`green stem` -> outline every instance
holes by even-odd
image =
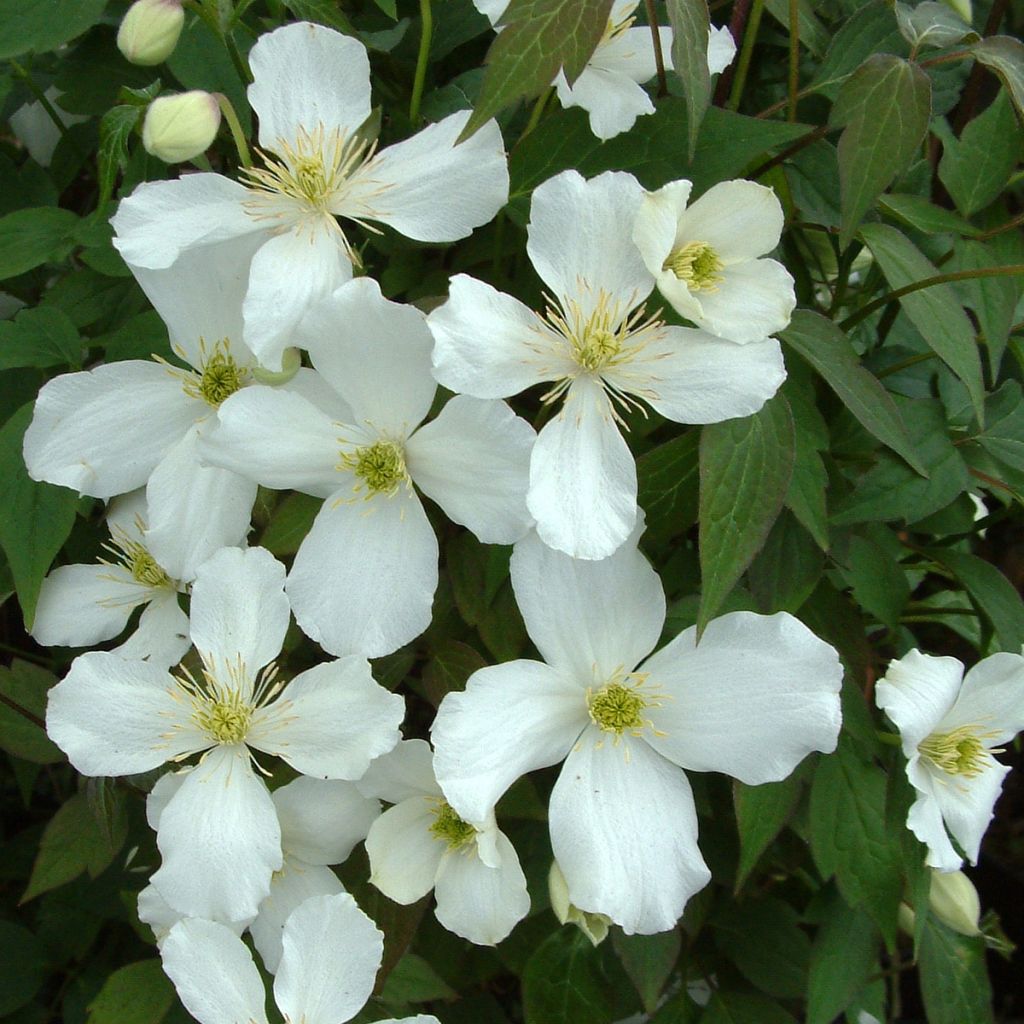
[[[203,21],[214,35],[221,40],[242,83],[247,84],[254,80],[251,72],[242,57],[233,38],[229,32],[223,30],[215,14],[204,4],[195,0],[184,0],[183,6],[192,11]]]
[[[787,121],[795,122],[797,117],[799,66],[799,11],[798,0],[789,0],[789,53]]]
[[[20,715],[40,728],[45,730],[45,722],[37,716],[23,707],[5,694],[0,691],[0,701],[7,706]]]
[[[742,46],[736,69],[736,73],[726,107],[736,112],[739,105],[749,68],[763,10],[764,0],[753,0],[748,22],[744,33]]]
[[[748,176],[749,179],[756,179],[762,176],[775,167],[780,165],[796,153],[824,137],[831,128],[827,125],[823,125],[816,128],[802,136],[776,156],[755,168]]]
[[[937,285],[955,281],[1000,276],[1015,276],[1024,275],[1024,263],[1001,267],[992,267],[952,272],[938,275],[915,282],[897,289],[871,302],[841,322],[839,326],[845,331],[859,323],[884,306],[910,293]]]
[[[1024,213],[1023,213],[1002,224],[983,232],[975,237],[975,241],[985,241],[990,238],[1009,230],[1013,229],[1024,224]]]
[[[652,37],[658,84],[658,97],[665,97],[668,93],[668,86],[662,51],[660,33],[655,6],[653,0],[645,0],[648,21]]]
[[[433,29],[433,20],[430,0],[420,0],[420,6],[422,26],[421,35],[409,112],[410,121],[415,125],[419,118]]]
[[[875,373],[876,378],[881,379],[885,377],[899,372],[914,365],[936,358],[935,352],[928,352],[914,355],[882,369]]]
[[[548,101],[553,92],[553,88],[547,88],[538,98],[532,110],[528,121],[517,143],[534,130],[540,121]]]
[[[223,93],[216,93],[216,97],[221,110],[228,125],[242,166],[247,168],[252,166],[252,160],[243,129],[230,101]]]
[[[62,137],[66,136],[68,131],[67,127],[48,98],[31,77],[30,73],[15,60],[9,60],[9,64],[17,76],[22,80],[54,124],[58,129]]]
[[[939,65],[965,59],[974,59],[974,54],[968,50],[963,50],[947,54],[931,57],[918,62],[919,66],[923,68]]]

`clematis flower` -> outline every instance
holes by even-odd
[[[579,561],[547,548],[534,533],[515,546],[511,563],[512,585],[529,634],[545,661],[518,660],[476,671],[463,692],[450,692],[442,701],[432,729],[437,780],[453,811],[470,824],[485,821],[502,794],[521,774],[565,761],[549,800],[551,847],[567,883],[569,902],[585,913],[605,915],[629,933],[653,933],[673,928],[688,900],[711,879],[697,844],[697,816],[684,769],[722,772],[753,786],[785,778],[808,752],[834,750],[840,725],[841,666],[836,651],[789,614],[731,613],[709,623],[697,647],[695,629],[689,628],[651,656],[665,621],[665,600],[660,581],[632,540],[602,562]]]
[[[436,378],[449,389],[480,398],[504,398],[541,382],[552,383],[543,400],[550,404],[564,397],[562,409],[542,428],[531,458],[527,505],[543,541],[579,559],[601,559],[612,552],[628,538],[637,518],[637,485],[634,458],[616,423],[622,422],[618,411],[645,402],[664,417],[680,423],[712,423],[756,412],[786,378],[779,344],[773,339],[741,347],[695,329],[666,325],[642,305],[655,284],[630,237],[644,191],[632,175],[610,171],[586,182],[576,171],[566,171],[541,184],[533,194],[527,251],[535,268],[551,292],[545,313],[539,314],[487,284],[461,274],[452,279],[448,301],[427,317],[435,339],[434,364]]]
[[[438,544],[414,485],[485,543],[510,543],[524,534],[531,523],[525,504],[529,455],[535,436],[531,427],[501,402],[452,398],[436,418],[422,426],[438,387],[430,372],[431,335],[419,310],[384,300],[375,281],[362,277],[347,284],[309,314],[296,336],[322,377],[323,396],[318,402],[267,388],[249,388],[224,403],[203,454],[208,460],[274,488],[295,488],[326,500],[296,555],[286,586],[297,622],[307,635],[333,654],[359,652],[368,657],[387,655],[428,627],[438,576]]]
[[[1009,769],[993,756],[1024,727],[1024,658],[1017,654],[997,653],[981,660],[964,676],[964,665],[955,658],[926,655],[915,649],[890,664],[884,678],[876,684],[876,702],[900,732],[908,779],[918,794],[907,818],[907,826],[928,849],[926,865],[946,872],[960,869],[963,859],[950,840],[950,833],[972,865],[977,862],[981,840],[993,815],[993,808]]]
[[[587,111],[591,130],[597,138],[606,140],[632,128],[638,116],[655,113],[655,108],[648,93],[640,86],[654,77],[657,68],[650,26],[633,27],[639,0],[615,0],[606,29],[587,65],[573,84],[569,85],[564,72],[560,71],[554,82],[560,103],[566,108],[577,106]],[[711,27],[707,52],[710,74],[716,74],[724,70],[733,60],[737,48],[728,28]],[[474,5],[496,25],[507,6],[507,0],[474,0]],[[672,69],[672,33],[670,27],[660,27],[659,36],[664,66]]]
[[[371,867],[370,881],[388,898],[402,905],[414,903],[434,889],[437,920],[450,931],[477,944],[495,945],[506,937],[531,907],[525,879],[514,847],[497,826],[492,812],[477,827],[464,821],[446,801],[434,777],[431,747],[421,739],[401,742],[392,752],[374,761],[358,786],[363,792],[394,804],[371,825],[365,844]]]
[[[95,564],[64,565],[53,569],[42,582],[32,632],[33,639],[45,646],[85,647],[99,644],[123,632],[135,607],[145,606],[135,632],[113,652],[125,658],[147,660],[154,665],[169,666],[177,663],[189,648],[188,618],[178,605],[178,594],[185,590],[185,582],[172,579],[147,550],[146,541],[144,492],[138,491],[111,502],[107,517],[111,540],[104,547],[117,561],[101,560]]]
[[[763,257],[778,245],[784,221],[783,209],[772,189],[747,180],[719,182],[688,207],[692,182],[680,179],[646,195],[639,211],[633,236],[647,269],[655,276],[659,291],[680,314],[707,331],[738,343],[758,342],[787,326],[796,303],[793,278],[779,262]]]
[[[213,173],[188,174],[174,181],[142,184],[120,205],[114,219],[115,245],[131,265],[155,269],[168,267],[184,255],[243,236],[253,236],[255,249],[244,307],[245,339],[264,365],[277,371],[290,333],[308,307],[349,279],[358,260],[354,244],[335,218],[340,216],[371,231],[371,221],[384,224],[411,238],[429,242],[455,241],[493,218],[508,199],[508,172],[500,131],[493,120],[460,146],[454,146],[470,112],[457,112],[408,139],[379,151],[359,130],[370,114],[369,63],[365,47],[357,40],[316,24],[300,21],[262,36],[248,55],[255,81],[248,87],[249,100],[258,117],[263,166],[243,170],[241,183]]]
[[[280,757],[301,773],[321,778],[358,779],[372,759],[395,746],[404,701],[373,682],[368,662],[355,656],[318,665],[282,685],[271,660],[279,653],[289,621],[283,566],[263,549],[223,549],[199,569],[192,591],[189,632],[203,666],[199,679],[184,669],[176,676],[147,662],[132,662],[105,652],[89,652],[76,659],[65,679],[49,692],[47,731],[81,774],[95,776],[133,775],[203,752],[160,815],[157,841],[163,864],[150,880],[170,907],[180,913],[232,921],[254,916],[269,891],[272,873],[282,868],[281,831],[271,794],[252,766],[255,750]]]
[[[274,1000],[285,1021],[294,1024],[344,1024],[355,1016],[370,996],[383,955],[383,935],[347,893],[310,897],[291,914],[283,931],[283,956],[273,984]],[[183,920],[172,928],[160,950],[163,965],[187,1011],[202,1024],[267,1024],[264,986],[248,948],[228,927],[208,920]],[[432,1014],[379,1022],[383,1024],[440,1024]]]

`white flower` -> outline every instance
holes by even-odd
[[[11,130],[28,151],[29,155],[42,167],[49,167],[55,150],[61,138],[62,133],[40,101],[36,100],[21,106],[10,115],[8,122]],[[87,120],[87,115],[67,113],[60,104],[61,92],[52,84],[45,91],[44,95],[62,124],[68,127]]]
[[[135,492],[111,503],[107,516],[111,540],[104,548],[118,560],[60,566],[52,570],[42,582],[32,632],[33,639],[45,646],[93,647],[122,633],[135,607],[145,606],[134,634],[112,652],[126,658],[149,660],[153,665],[169,666],[177,663],[189,648],[188,618],[178,605],[178,593],[184,591],[184,582],[172,579],[149,552],[146,545],[144,492]]]
[[[277,369],[290,332],[307,308],[349,278],[358,259],[353,244],[335,219],[338,215],[373,231],[368,222],[379,222],[417,240],[434,242],[458,240],[491,219],[508,199],[508,171],[500,132],[494,120],[458,147],[454,145],[470,114],[461,111],[380,152],[358,131],[370,114],[369,61],[362,42],[320,26],[301,21],[260,37],[249,56],[254,80],[247,93],[258,120],[264,167],[244,171],[242,184],[213,173],[189,174],[174,181],[143,184],[121,204],[112,222],[116,230],[115,245],[130,264],[156,269],[169,266],[185,253],[244,235],[253,235],[258,250],[252,264],[244,310],[246,341],[266,366]]]
[[[463,691],[445,696],[433,725],[436,776],[448,801],[465,822],[484,821],[508,786],[524,773],[565,761],[550,798],[549,823],[553,852],[567,882],[569,901],[582,911],[607,915],[628,933],[653,933],[673,928],[688,899],[711,879],[697,845],[697,816],[684,769],[723,772],[753,786],[785,778],[808,752],[834,750],[840,725],[841,666],[835,651],[789,614],[730,613],[709,624],[698,646],[691,627],[650,657],[665,621],[665,598],[659,579],[632,540],[602,562],[578,561],[549,549],[533,534],[515,546],[511,564],[512,585],[529,634],[545,661],[518,660],[476,671]]]
[[[515,849],[496,824],[492,811],[476,827],[462,820],[445,800],[434,776],[430,746],[422,740],[402,741],[392,752],[373,762],[364,778],[357,784],[362,791],[394,804],[371,825],[365,844],[371,867],[370,881],[388,898],[400,904],[411,904],[434,889],[437,920],[447,929],[476,944],[493,945],[503,940],[530,909],[526,883]]]
[[[684,423],[711,423],[756,412],[786,378],[780,347],[773,338],[743,348],[694,329],[667,325],[646,313],[643,304],[655,284],[630,237],[644,191],[630,174],[608,172],[588,181],[572,170],[551,178],[534,191],[527,254],[551,294],[543,316],[488,285],[461,274],[451,280],[449,300],[427,318],[435,337],[434,374],[445,387],[480,398],[507,397],[537,383],[554,382],[543,401],[553,402],[565,396],[564,407],[540,432],[531,460],[527,504],[544,542],[577,558],[604,558],[626,540],[636,522],[636,466],[618,426],[616,404],[626,408],[643,400],[668,419]]]
[[[384,656],[415,637],[429,625],[438,575],[438,544],[414,486],[438,503],[450,518],[472,530],[484,542],[509,544],[524,534],[531,524],[525,503],[529,457],[536,434],[502,402],[452,398],[437,417],[423,426],[438,387],[430,372],[431,335],[419,310],[384,300],[375,281],[359,277],[310,312],[297,334],[321,376],[322,396],[306,398],[265,388],[250,388],[225,402],[204,452],[209,460],[274,488],[293,488],[326,499],[291,568],[287,588],[296,619],[305,633],[330,652]]]
[[[980,661],[964,675],[964,665],[955,658],[926,655],[915,649],[892,663],[876,687],[876,702],[900,731],[908,779],[919,794],[906,819],[908,828],[928,847],[927,865],[947,872],[960,869],[963,859],[950,840],[947,829],[972,864],[977,862],[980,844],[989,823],[1008,768],[992,756],[1024,727],[1024,658],[1017,654],[997,653]]]
[[[203,666],[199,679],[184,671],[178,677],[146,662],[132,662],[105,652],[89,652],[75,660],[66,678],[49,692],[46,730],[82,774],[96,776],[135,774],[206,751],[160,814],[157,841],[164,862],[151,881],[168,904],[180,913],[231,921],[253,916],[270,889],[271,874],[282,867],[281,837],[277,814],[265,784],[252,768],[253,750],[279,756],[300,773],[322,778],[360,778],[371,759],[391,749],[397,741],[404,701],[374,683],[368,663],[356,656],[318,665],[281,685],[271,660],[279,653],[289,621],[283,567],[265,549],[223,549],[199,569],[191,596],[190,634]]]
[[[639,116],[655,113],[655,107],[641,84],[653,78],[657,70],[652,33],[649,26],[632,27],[640,0],[615,0],[606,29],[594,53],[575,82],[570,86],[562,70],[553,82],[563,107],[579,106],[588,112],[591,130],[598,138],[607,139],[629,130]],[[736,52],[735,43],[728,29],[711,27],[707,55],[710,73],[717,74],[730,64]],[[507,0],[474,0],[475,6],[495,24],[507,8]],[[672,69],[671,45],[672,36],[670,27],[660,27],[659,36],[664,66]]]
[[[679,179],[644,197],[633,236],[645,264],[655,277],[659,291],[680,314],[711,333],[738,343],[758,342],[787,326],[796,303],[793,278],[779,262],[762,257],[778,245],[784,221],[783,210],[773,190],[751,181],[736,180],[717,183],[688,208],[691,182]]]
[[[294,1024],[344,1024],[357,1014],[370,996],[383,953],[383,935],[347,893],[310,897],[291,914],[283,931],[283,956],[273,984],[274,1000],[285,1021]],[[204,920],[182,920],[171,929],[160,950],[164,970],[172,980],[185,1007],[200,1024],[267,1024],[264,987],[250,952],[236,934],[222,924]],[[439,1024],[432,1014],[380,1022],[380,1024]]]

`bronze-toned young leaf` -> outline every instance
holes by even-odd
[[[867,59],[842,85],[830,116],[830,125],[845,128],[838,142],[838,152],[841,194],[841,222],[840,243],[844,249],[849,244],[860,222],[878,197],[911,162],[924,138],[931,112],[931,83],[925,71],[901,58],[884,54],[875,54]]]
[[[553,82],[559,71],[563,70],[570,85],[577,79],[596,49],[608,26],[613,0],[511,0],[502,17],[500,30],[488,52],[485,73],[477,103],[459,140],[468,138],[501,110],[522,99],[538,95]]]
[[[972,51],[977,60],[990,68],[1000,78],[1008,92],[1019,117],[1024,123],[1024,43],[1013,37],[1000,35],[986,38],[973,46]]]
[[[687,108],[688,142],[689,158],[693,159],[700,126],[711,99],[711,77],[708,64],[707,52],[710,29],[710,17],[706,0],[668,0],[667,7],[670,24],[673,32],[672,61],[675,72],[682,83]]]

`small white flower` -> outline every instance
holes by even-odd
[[[301,21],[262,36],[248,55],[254,77],[247,94],[258,119],[264,167],[244,171],[242,183],[211,173],[185,175],[177,180],[143,184],[121,204],[113,220],[116,246],[130,264],[155,269],[169,266],[185,253],[242,236],[253,236],[255,249],[244,310],[246,341],[267,367],[278,370],[288,336],[308,307],[351,278],[356,249],[335,218],[340,216],[371,231],[370,221],[385,224],[409,237],[428,242],[454,241],[490,220],[508,200],[508,170],[500,131],[493,120],[460,146],[454,145],[470,114],[461,111],[380,152],[358,131],[370,114],[369,60],[362,42],[321,26]]]
[[[371,882],[390,899],[401,904],[411,904],[434,889],[437,920],[447,929],[476,944],[493,945],[503,940],[529,911],[530,901],[517,854],[506,836],[498,829],[492,812],[477,827],[462,820],[446,801],[434,777],[431,748],[422,740],[402,741],[392,752],[373,762],[358,788],[393,804],[371,826],[365,843],[371,866]]]
[[[49,692],[47,732],[83,775],[114,776],[143,772],[205,752],[160,813],[157,840],[163,863],[151,880],[168,905],[180,913],[232,921],[254,916],[270,888],[272,872],[282,869],[281,829],[266,783],[253,771],[254,750],[281,757],[299,772],[321,778],[355,779],[362,775],[371,759],[393,748],[404,711],[403,700],[374,683],[367,661],[354,656],[318,665],[284,684],[277,682],[273,658],[279,653],[290,620],[282,566],[265,549],[223,549],[199,569],[192,591],[189,634],[203,664],[199,679],[184,670],[177,676],[146,662],[127,660],[105,652],[90,652],[76,659],[65,679]]]
[[[690,897],[711,879],[697,845],[697,816],[684,769],[723,772],[753,786],[785,778],[808,752],[834,750],[840,725],[841,664],[835,651],[789,614],[730,613],[709,624],[698,646],[691,627],[651,656],[665,621],[665,598],[659,579],[632,540],[603,561],[579,561],[549,549],[533,534],[515,546],[510,569],[514,592],[529,635],[546,661],[519,660],[476,671],[463,692],[449,693],[441,703],[432,731],[437,779],[451,807],[466,823],[484,822],[507,787],[524,773],[565,761],[550,798],[549,823],[553,852],[568,885],[568,900],[582,911],[606,915],[628,933],[653,933],[673,928]]]
[[[601,559],[627,539],[637,519],[635,459],[617,425],[621,420],[617,407],[639,406],[639,399],[670,420],[683,423],[711,423],[755,413],[786,378],[779,344],[773,339],[741,347],[696,329],[667,325],[643,307],[655,283],[630,237],[644,191],[632,175],[610,171],[586,182],[576,171],[566,171],[546,181],[533,192],[527,250],[533,265],[550,291],[545,314],[536,313],[514,298],[463,274],[451,279],[449,300],[427,317],[435,339],[434,364],[436,378],[451,390],[481,398],[503,398],[545,381],[552,384],[543,400],[551,404],[565,396],[562,408],[541,430],[531,458],[527,505],[544,542],[579,559]]]
[[[383,954],[383,935],[347,893],[309,897],[290,915],[283,930],[283,953],[273,986],[274,1000],[285,1021],[294,1024],[344,1024],[357,1014],[370,996]],[[236,934],[222,924],[195,919],[182,921],[172,927],[160,949],[164,969],[173,982],[184,1006],[200,1024],[267,1024],[264,987],[251,954]],[[432,1014],[379,1022],[383,1024],[439,1024]]]
[[[773,190],[751,181],[737,180],[718,183],[687,207],[692,183],[681,179],[645,196],[637,220],[633,238],[649,271],[655,276],[659,291],[680,314],[711,333],[738,343],[758,342],[787,326],[796,303],[793,278],[779,262],[762,257],[778,245],[784,221],[783,210]]]
[[[926,655],[915,649],[890,664],[885,676],[876,686],[876,702],[900,731],[908,778],[918,794],[907,818],[907,826],[928,849],[926,864],[943,871],[959,870],[963,860],[949,839],[948,830],[972,865],[977,862],[981,840],[993,815],[993,808],[1009,769],[992,756],[1024,727],[1024,656],[999,652],[980,661],[964,675],[964,665],[955,658]]]

